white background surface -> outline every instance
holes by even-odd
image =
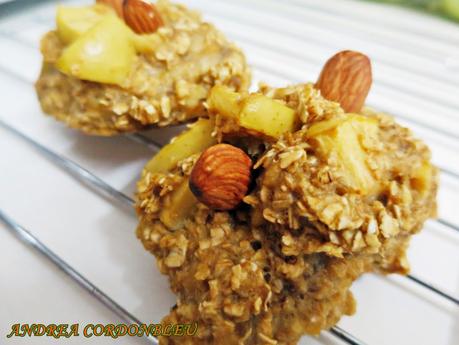
[[[371,105],[393,113],[431,145],[435,163],[459,174],[459,139],[457,134],[459,122],[459,26],[407,10],[348,0],[287,0],[236,0],[230,1],[190,0],[183,2],[201,11],[244,49],[254,70],[254,85],[262,80],[275,85],[314,80],[325,60],[340,49],[356,49],[367,53],[373,60],[375,82],[368,101]],[[130,209],[100,196],[51,163],[30,146],[0,127],[0,209],[27,228],[53,250],[129,311],[146,323],[159,321],[175,302],[165,278],[158,273],[153,257],[145,251],[135,237],[136,217]],[[82,165],[118,189],[132,196],[141,167],[153,154],[148,149],[125,138],[98,138],[84,136],[41,114],[32,84],[39,72],[40,62],[38,43],[41,35],[53,27],[54,3],[48,3],[18,14],[0,17],[0,118],[47,146]],[[103,338],[77,338],[54,340],[43,338],[5,339],[12,323],[118,323],[119,319],[38,254],[22,244],[0,223],[0,343],[25,344],[69,343],[76,344],[104,344],[114,342]],[[353,289],[358,301],[358,313],[353,317],[344,317],[339,325],[369,344],[431,345],[429,344],[459,344],[459,319],[458,308],[401,277],[367,275],[355,283]],[[413,274],[454,295],[459,296],[459,233],[430,221],[423,232],[414,238],[409,253]],[[440,217],[459,225],[459,180],[442,174],[439,197]],[[318,339],[304,338],[300,344],[339,343],[327,335]],[[156,138],[167,138],[172,131],[162,130],[149,133]],[[137,343],[139,338],[117,339],[118,344]]]

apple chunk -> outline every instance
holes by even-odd
[[[211,135],[214,128],[214,125],[212,120],[201,118],[186,131],[171,140],[171,142],[165,146],[147,163],[146,168],[149,171],[153,173],[165,173],[176,167],[178,162],[194,154],[199,153],[217,142],[216,138]]]
[[[107,6],[99,5],[81,7],[65,6],[60,5],[57,9],[56,19],[57,33],[60,39],[66,44],[68,44],[74,41],[103,19],[107,15],[115,15],[114,11]]]
[[[240,103],[242,96],[240,93],[236,92],[225,86],[217,85],[212,88],[207,101],[208,106],[209,110],[212,110],[217,112],[221,115],[228,118],[232,118],[236,119],[240,112],[241,108]]]
[[[173,191],[160,213],[160,220],[168,227],[172,229],[176,229],[183,225],[184,220],[188,218],[191,214],[198,201],[191,191],[189,187],[189,179],[187,178],[182,182],[178,188]]]
[[[251,94],[246,97],[223,86],[215,86],[211,92],[207,102],[210,111],[219,114],[225,118],[236,121],[239,126],[255,133],[260,133],[264,136],[276,139],[286,132],[292,132],[295,130],[297,121],[295,111],[278,101],[261,94]]]
[[[416,169],[411,179],[411,185],[417,190],[418,190],[420,194],[423,198],[427,196],[430,189],[431,189],[433,177],[433,168],[429,161],[423,161],[420,167]]]
[[[100,22],[83,34],[66,48],[56,63],[57,68],[62,72],[66,74],[80,79],[110,84],[123,85],[131,70],[131,67],[136,57],[136,52],[131,39],[131,33],[126,25],[114,15],[107,15]]]
[[[260,94],[252,94],[243,102],[242,109],[239,115],[239,122],[242,127],[260,132],[272,138],[277,138],[287,132],[294,132],[296,121],[296,115],[294,110],[275,100]]]
[[[378,124],[376,120],[365,116],[353,114],[349,114],[344,117],[319,122],[310,127],[307,133],[307,137],[310,138],[313,145],[322,156],[327,158],[333,155],[337,158],[338,162],[343,174],[343,182],[355,191],[365,195],[374,191],[377,186],[375,179],[366,163],[367,157],[366,150],[362,144],[363,140],[378,140]]]

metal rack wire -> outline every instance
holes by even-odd
[[[6,224],[22,241],[37,250],[98,300],[126,322],[139,324],[140,320],[131,314],[92,283],[58,256],[36,237],[0,210],[0,220]],[[98,193],[102,194],[121,204],[133,208],[134,199],[114,188],[88,170],[67,158],[53,151],[6,123],[0,120],[0,126],[29,143],[44,156]],[[413,275],[408,275],[408,279],[453,303],[459,306],[459,299],[452,295]],[[349,344],[359,345],[364,344],[361,340],[335,325],[329,332],[333,335]],[[131,140],[146,146],[155,151],[161,147],[158,143],[147,137],[140,134],[131,134],[125,136]],[[443,218],[436,221],[451,230],[459,231],[459,226]],[[455,180],[459,182],[459,174],[450,170],[446,167],[442,167],[442,173],[446,174]],[[13,72],[4,70],[2,71],[11,75],[16,79],[21,78]],[[149,337],[146,341],[157,345],[157,339]],[[405,119],[420,126],[425,125],[421,122],[417,122],[412,119]],[[267,68],[267,73],[278,73]],[[29,6],[31,1],[22,1]],[[21,81],[30,84],[26,79]],[[434,129],[441,133],[441,129]],[[265,66],[257,66],[263,69]],[[281,77],[286,78],[285,73]]]

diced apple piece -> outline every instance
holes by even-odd
[[[116,16],[116,12],[110,7],[100,4],[82,7],[64,6],[59,6],[57,10],[56,20],[57,28],[57,32],[60,38],[65,44],[69,44],[73,42],[102,20],[106,15]],[[130,30],[131,34],[131,38],[136,51],[140,53],[149,53],[153,52],[155,47],[161,42],[161,37],[157,34],[145,34],[139,35]]]
[[[127,26],[115,15],[105,17],[97,24],[66,48],[64,50],[56,65],[61,72],[80,79],[111,84],[123,85],[130,71],[134,61],[136,54],[131,38],[131,33]]]
[[[318,135],[333,129],[344,122],[348,116],[344,115],[343,117],[336,117],[330,120],[322,121],[316,123],[309,128],[307,132],[307,136],[309,137],[313,137],[318,136]]]
[[[240,94],[224,86],[216,86],[212,89],[208,100],[209,110],[217,113],[229,119],[234,119],[239,126],[249,130],[263,134],[264,136],[276,139],[286,132],[294,132],[297,122],[295,111],[278,101],[270,98],[261,94],[252,94],[245,98]]]
[[[346,118],[334,119],[320,122],[310,127],[307,133],[308,137],[314,139],[313,141],[316,145],[319,153],[325,157],[336,156],[342,169],[344,182],[348,186],[358,192],[365,195],[374,191],[377,186],[377,184],[366,162],[366,153],[362,141],[365,139],[378,140],[378,124],[376,120],[365,116],[360,115],[348,114]]]
[[[431,165],[428,161],[424,161],[419,169],[416,170],[411,180],[411,184],[415,189],[419,191],[422,197],[425,197],[430,189],[432,184],[433,173],[433,169]]]
[[[81,7],[61,6],[57,8],[56,22],[57,28],[57,32],[60,38],[65,44],[69,44],[78,38],[92,27],[103,19],[107,15],[115,15],[114,11],[109,8],[109,7],[101,5],[94,5],[92,6]]]
[[[241,109],[240,101],[241,99],[241,94],[238,93],[225,86],[217,85],[212,88],[209,96],[207,100],[208,108],[212,111],[217,111],[221,115],[225,117],[236,119],[240,113]]]
[[[296,115],[294,110],[279,102],[261,94],[252,94],[245,100],[244,100],[241,112],[239,116],[239,122],[242,127],[260,132],[272,138],[277,138],[287,132],[292,132],[295,130],[296,120]]]
[[[183,221],[189,217],[192,211],[196,205],[198,201],[191,191],[189,187],[189,182],[187,178],[171,195],[168,204],[161,210],[160,215],[160,220],[168,227],[172,229],[176,229],[183,225]]]
[[[214,129],[214,124],[212,120],[201,118],[186,131],[175,138],[167,145],[162,148],[146,165],[146,169],[153,173],[163,173],[168,171],[175,167],[179,161],[184,159],[194,154],[199,153],[216,143],[216,139],[211,134]]]

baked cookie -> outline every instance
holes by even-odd
[[[43,67],[36,88],[43,111],[64,122],[69,126],[90,134],[107,136],[125,132],[134,132],[150,126],[165,126],[184,123],[205,114],[203,103],[213,85],[225,85],[236,91],[246,91],[250,82],[250,72],[243,53],[211,24],[203,21],[198,13],[165,0],[159,0],[156,5],[144,0],[113,1],[109,0],[86,7],[59,7],[57,11],[57,29],[46,34],[42,40]]]
[[[201,119],[167,146],[147,164],[138,183],[137,208],[140,219],[136,234],[145,247],[155,255],[161,272],[169,276],[172,290],[177,294],[177,304],[163,320],[164,324],[198,322],[197,336],[191,337],[160,337],[160,344],[296,344],[303,334],[315,335],[337,323],[342,315],[355,313],[355,301],[349,289],[353,281],[366,272],[407,274],[409,268],[405,253],[411,236],[420,231],[426,219],[436,215],[437,170],[430,162],[430,152],[426,145],[413,137],[409,130],[398,125],[390,116],[361,108],[371,85],[371,68],[369,59],[361,53],[345,51],[329,60],[316,84],[302,84],[277,89],[264,86],[255,94],[236,93],[226,87],[214,86],[208,101],[209,119]]]

